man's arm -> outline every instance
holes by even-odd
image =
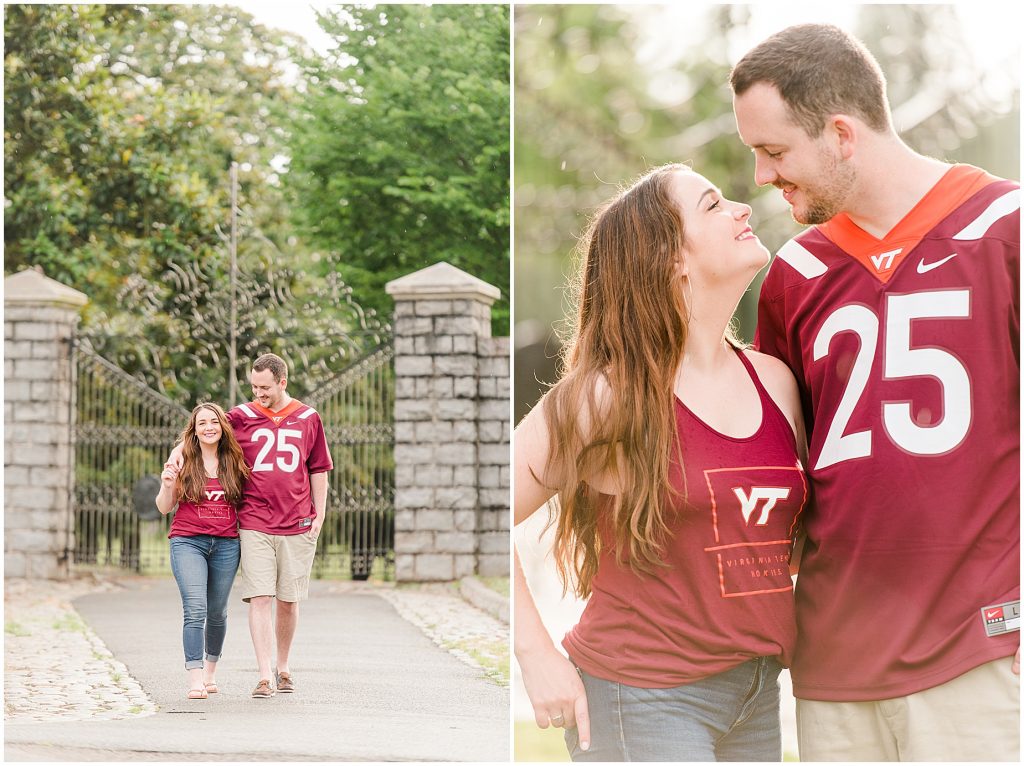
[[[173,468],[176,474],[183,466],[183,442],[179,442],[174,447],[164,465],[165,469],[169,468]]]
[[[328,490],[328,472],[314,473],[310,477],[311,494],[315,512],[315,516],[310,527],[310,531],[314,537],[318,536],[325,519]]]

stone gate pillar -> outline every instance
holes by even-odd
[[[87,301],[86,295],[44,276],[39,270],[27,269],[4,279],[5,373],[5,447],[4,570],[6,576],[57,579],[69,576],[73,534],[71,496],[74,478],[74,458],[71,434],[74,417],[74,374],[71,347],[81,308]]]
[[[508,576],[509,568],[509,339],[490,337],[490,307],[500,294],[500,290],[444,262],[387,283],[386,290],[394,299],[395,391],[395,530],[396,576],[399,581],[450,580],[473,574]]]

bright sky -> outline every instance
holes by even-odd
[[[1008,55],[1019,54],[1021,21],[1023,16],[1019,2],[998,0],[994,2],[954,3],[965,34],[979,60],[985,64],[1004,62]],[[791,24],[812,21],[835,23],[843,27],[852,21],[859,3],[820,2],[753,2],[755,36],[760,39]],[[252,13],[260,23],[302,35],[317,50],[325,50],[332,41],[317,27],[314,8],[324,9],[332,4],[327,2],[280,3],[240,0],[234,4]],[[694,17],[695,3],[679,4],[647,5],[653,23],[651,29],[652,41],[659,49],[664,45],[679,45],[681,37],[685,43],[688,29],[694,34],[700,33],[690,23]],[[758,41],[738,41],[746,48]]]
[[[332,4],[325,2],[300,2],[296,3],[258,2],[250,0],[237,0],[232,4],[252,14],[257,22],[267,27],[274,28],[294,33],[304,37],[311,47],[322,53],[333,46],[333,40],[320,29],[317,23],[315,9],[323,10]]]

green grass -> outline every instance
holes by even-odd
[[[5,620],[4,634],[21,637],[32,635],[30,631],[19,623],[13,620]]]
[[[486,676],[491,680],[503,686],[508,686],[510,682],[510,652],[507,640],[490,640],[478,638],[455,641],[442,641],[445,648],[457,650],[466,654],[482,667]]]
[[[52,623],[53,628],[59,631],[70,632],[77,632],[82,633],[86,632],[86,627],[77,614],[71,613],[67,613]]]
[[[570,760],[563,736],[563,729],[551,727],[547,729],[541,729],[532,721],[516,721],[514,725],[514,761],[519,762],[569,762]]]
[[[480,582],[489,588],[508,598],[510,594],[510,579],[507,577],[476,577]]]

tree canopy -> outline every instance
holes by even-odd
[[[390,313],[382,288],[385,280],[443,258],[508,290],[508,126],[507,9],[504,33],[505,76],[490,58],[499,36],[500,14],[417,8],[418,13],[353,10],[376,34],[345,38],[336,58],[322,63],[295,37],[265,28],[237,8],[205,5],[9,5],[5,7],[5,273],[32,266],[90,296],[81,328],[104,356],[185,405],[203,399],[226,401],[228,391],[230,167],[238,166],[238,363],[233,375],[244,382],[247,365],[256,354],[275,350],[303,371],[294,384],[335,372],[356,347],[380,337]],[[381,69],[396,77],[413,46],[437,72],[418,69],[407,74],[419,86],[386,90],[369,77],[357,87],[369,107],[344,119],[370,162],[339,166],[329,183],[308,185],[284,180],[339,150],[328,95],[334,94],[335,68],[347,47],[362,57],[356,79]],[[366,217],[366,230],[335,225],[341,195]],[[323,20],[341,31],[343,10]]]
[[[501,5],[381,5],[328,12],[320,17],[321,26],[338,41],[337,55],[306,61],[305,74],[308,91],[302,100],[294,126],[288,187],[294,196],[301,232],[311,243],[331,253],[325,267],[338,270],[362,303],[388,313],[391,306],[382,288],[387,281],[442,259],[498,287],[503,293],[493,313],[495,334],[508,334],[509,256],[509,8]]]

